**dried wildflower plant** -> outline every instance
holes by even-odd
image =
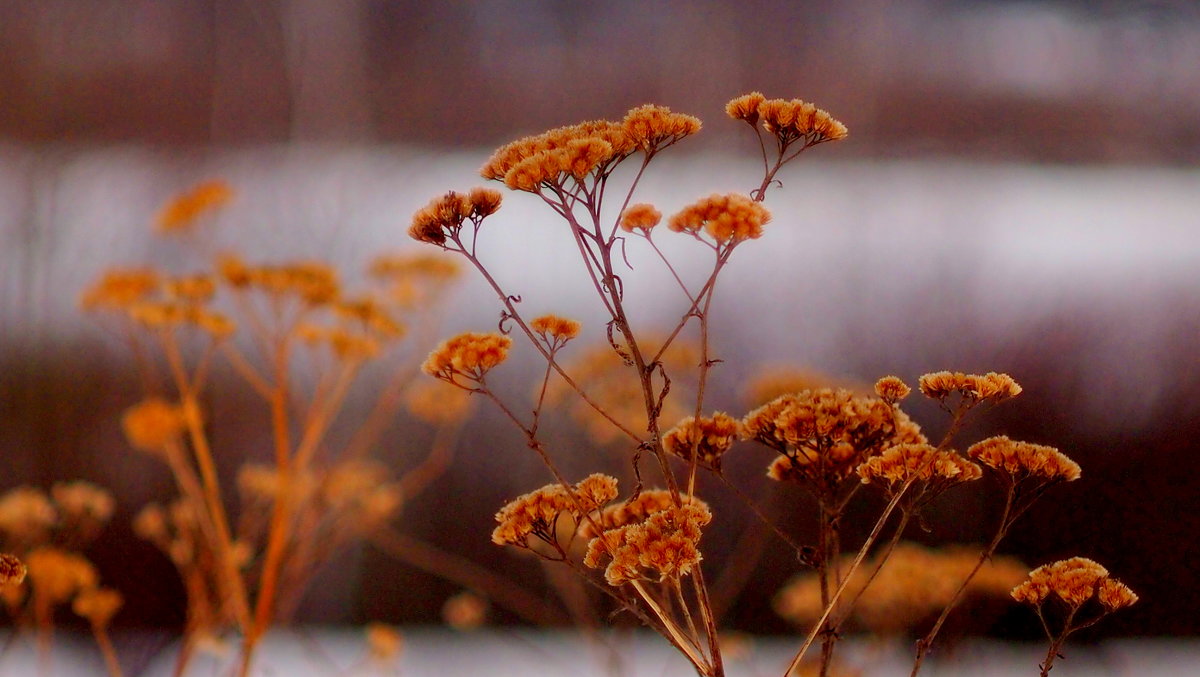
[[[1129,587],[1109,575],[1108,570],[1095,561],[1082,557],[1074,557],[1038,567],[1030,572],[1027,579],[1011,590],[1012,599],[1034,608],[1050,644],[1046,657],[1040,667],[1042,677],[1048,675],[1067,637],[1075,631],[1094,625],[1109,614],[1135,604],[1139,598]]]
[[[654,105],[633,109],[619,121],[598,120],[558,128],[512,142],[494,151],[480,175],[540,201],[562,221],[579,254],[578,265],[608,315],[595,342],[577,348],[584,327],[557,314],[526,319],[518,296],[489,271],[484,222],[493,218],[502,202],[499,192],[485,188],[443,194],[415,213],[409,235],[461,257],[480,274],[499,300],[501,317],[496,333],[464,333],[436,347],[424,364],[425,373],[490,401],[517,427],[554,482],[515,499],[497,513],[492,539],[570,570],[623,611],[662,634],[705,677],[725,675],[716,607],[704,574],[703,534],[718,518],[696,492],[701,470],[729,488],[795,550],[798,560],[813,570],[807,582],[809,632],[784,674],[811,669],[822,677],[831,674],[839,631],[846,622],[893,633],[916,617],[933,625],[918,645],[914,676],[949,613],[967,595],[1002,593],[1014,583],[1014,568],[1004,557],[985,568],[1016,519],[1051,486],[1078,478],[1078,466],[1051,448],[993,437],[960,454],[953,446],[966,416],[983,403],[997,403],[1020,394],[1021,387],[1008,375],[941,372],[921,376],[918,389],[950,413],[950,426],[941,441],[931,442],[899,406],[913,389],[893,375],[854,390],[780,382],[755,390],[759,406],[740,418],[706,407],[706,385],[715,360],[709,338],[709,320],[719,275],[736,249],[766,235],[773,215],[762,205],[781,168],[812,146],[847,138],[845,125],[810,103],[750,93],[728,102],[727,114],[750,125],[761,144],[763,180],[748,193],[710,194],[666,218],[667,230],[690,238],[713,258],[709,273],[689,285],[656,242],[664,216],[652,203],[637,200],[641,180],[658,154],[700,130],[699,120]],[[979,552],[962,549],[942,558],[899,543],[911,520],[922,520],[935,498],[958,487],[979,485],[984,474],[995,478],[1007,495],[994,539]],[[774,454],[766,473],[782,487],[796,487],[816,501],[817,543],[802,546],[726,477],[723,463],[738,440],[751,440]],[[619,497],[616,478],[600,474],[572,484],[558,466],[563,453],[542,432],[541,421],[551,405],[564,405],[595,443],[621,451],[633,480],[627,497]],[[628,310],[636,293],[623,279],[626,239],[648,248],[676,280],[680,313],[667,319],[666,329],[635,327]],[[520,337],[546,361],[530,415],[490,388],[487,378],[516,348],[512,336]],[[855,553],[843,552],[841,525],[852,501],[875,493],[885,505]],[[920,570],[930,594],[907,594],[904,572]],[[821,656],[814,664],[803,659],[817,637],[821,637]],[[657,488],[646,488],[647,472]]]
[[[145,396],[125,411],[121,423],[131,447],[164,462],[174,478],[178,494],[167,506],[147,505],[135,522],[135,531],[161,549],[177,567],[187,592],[188,615],[178,669],[182,672],[199,641],[233,630],[241,634],[240,674],[247,674],[256,645],[272,624],[289,620],[313,576],[333,553],[351,543],[391,532],[390,520],[448,464],[458,431],[471,408],[448,387],[433,395],[418,381],[417,353],[405,347],[428,336],[460,267],[444,257],[412,252],[377,257],[367,268],[368,290],[348,290],[337,270],[318,259],[252,264],[233,251],[218,254],[203,271],[180,275],[143,266],[108,270],[81,296],[81,305],[131,348]],[[262,403],[263,427],[270,434],[271,460],[265,463],[251,460],[246,450],[213,448],[212,426],[220,424],[204,404],[218,387],[212,374],[222,361]],[[438,430],[426,457],[401,476],[367,458],[387,425],[410,402],[414,418]],[[158,232],[201,238],[200,225],[235,197],[225,182],[211,180],[181,194],[167,204],[155,221]],[[458,224],[491,213],[499,203],[499,195],[488,191],[431,205],[425,223]],[[504,338],[473,353],[460,352],[444,366],[447,374],[479,376],[502,357]],[[366,372],[391,357],[373,402],[357,426],[345,426],[345,406],[352,393],[367,389]],[[237,476],[241,499],[237,513],[229,511],[217,466],[218,455],[246,459]],[[112,605],[110,596],[80,604],[97,629],[106,627],[102,603]],[[60,492],[55,499],[82,505],[83,497]],[[344,438],[333,434],[336,425],[352,432]]]

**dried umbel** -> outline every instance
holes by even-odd
[[[673,505],[649,515],[644,521],[607,530],[590,541],[584,562],[588,567],[601,568],[606,560],[605,580],[613,587],[640,580],[661,581],[680,578],[689,574],[702,558],[698,546],[702,528],[712,520],[711,511],[697,503],[686,503],[678,506]]]
[[[900,542],[882,562],[881,555],[867,561],[866,566],[855,570],[848,584],[848,592],[856,601],[850,617],[857,626],[877,635],[893,636],[911,632],[936,615],[950,602],[957,588],[979,560],[976,551],[956,547],[932,549],[912,542]],[[773,601],[774,610],[784,618],[799,625],[810,625],[823,611],[819,579],[815,573],[807,573],[797,577],[780,590]],[[967,584],[965,594],[976,601],[993,600],[998,603],[1006,600],[1011,587],[1025,576],[1026,566],[1012,557],[993,557]],[[872,580],[869,573],[877,568],[878,572]]]
[[[1108,570],[1094,561],[1083,557],[1075,557],[1041,566],[1030,572],[1029,579],[1012,589],[1011,594],[1016,601],[1038,607],[1052,596],[1072,609],[1078,609],[1094,598],[1108,613],[1138,602],[1138,596],[1124,584],[1110,577]]]
[[[140,450],[152,453],[162,453],[171,444],[175,443],[186,430],[186,421],[182,407],[159,398],[151,397],[126,410],[122,418],[122,428],[131,445]]]
[[[639,203],[628,206],[621,215],[620,226],[626,232],[634,233],[639,231],[643,234],[648,234],[661,220],[663,214],[652,205],[643,203]]]
[[[1021,386],[1007,374],[992,372],[981,375],[942,371],[923,375],[919,380],[919,386],[923,394],[930,398],[943,402],[952,395],[956,394],[971,403],[987,400],[997,402],[1017,396],[1022,390]]]
[[[189,190],[174,197],[161,211],[156,220],[157,229],[161,232],[172,233],[184,231],[190,228],[200,217],[229,203],[234,195],[232,188],[223,180],[209,180],[196,185]]]
[[[875,391],[878,396],[886,402],[893,405],[906,398],[911,392],[911,388],[899,378],[895,376],[886,376],[878,380],[875,385]]]
[[[671,112],[668,108],[657,106],[644,106],[630,110],[621,122],[598,120],[558,128],[536,135],[520,139],[498,148],[479,173],[486,179],[501,180],[511,189],[532,192],[560,188],[569,180],[581,185],[588,177],[597,180],[607,175],[622,160],[637,151],[652,154],[698,131],[701,125],[695,117]]]
[[[101,309],[116,310],[125,309],[138,302],[145,300],[158,291],[162,281],[159,272],[151,268],[115,268],[107,271],[81,296],[80,305],[85,310],[97,310]]]
[[[628,500],[605,507],[594,519],[581,523],[579,530],[580,536],[590,540],[604,530],[630,525],[642,522],[651,515],[669,509],[677,504],[670,491],[663,489],[646,489]],[[687,505],[695,505],[708,511],[709,507],[707,503],[697,497],[688,495],[679,495],[679,501]]]
[[[845,390],[834,390],[825,388],[781,396],[751,412],[743,420],[743,435],[779,452],[781,456],[771,465],[768,475],[774,479],[805,482],[820,493],[832,491],[864,461],[893,445],[926,442],[917,425],[882,399],[856,396]]]
[[[84,590],[77,595],[72,603],[72,610],[79,616],[86,619],[95,626],[102,627],[107,627],[112,619],[123,605],[124,601],[119,591],[109,588],[98,587]]]
[[[703,232],[720,244],[728,244],[761,237],[763,227],[770,219],[770,214],[761,204],[737,192],[724,195],[714,194],[687,207],[672,217],[668,225],[673,232],[684,232],[696,235]]]
[[[458,377],[477,382],[481,381],[487,372],[505,360],[513,340],[507,336],[495,333],[474,333],[468,332],[446,340],[428,356],[422,367],[425,373],[458,386]]]
[[[0,496],[0,533],[8,543],[19,543],[26,547],[44,540],[59,520],[58,510],[42,490],[34,487],[17,487]]]
[[[17,586],[23,582],[27,573],[27,567],[17,556],[6,553],[0,553],[0,588],[4,588],[10,586]]]
[[[617,496],[617,479],[601,474],[593,474],[576,484],[570,492],[562,485],[552,484],[521,496],[505,505],[495,516],[498,525],[492,533],[492,541],[498,545],[511,545],[528,549],[531,536],[557,549],[561,549],[558,539],[558,528],[560,519],[567,517],[577,524],[583,521],[587,515],[597,510]]]
[[[901,487],[918,482],[922,485],[919,489],[920,493],[939,493],[953,485],[978,479],[982,476],[982,470],[975,464],[967,460],[953,450],[939,450],[929,444],[900,444],[887,449],[879,455],[868,459],[856,469],[863,483],[880,487],[889,496],[899,491]]]
[[[530,321],[529,326],[532,331],[540,336],[549,345],[554,348],[560,346],[578,335],[581,328],[581,323],[575,320],[551,314],[538,317]]]
[[[726,106],[726,112],[731,117],[755,125],[760,121],[764,130],[774,135],[785,145],[800,141],[807,145],[813,145],[827,141],[844,139],[848,134],[846,127],[827,112],[810,103],[797,99],[766,99],[759,91],[733,98]]]
[[[34,595],[52,605],[62,603],[72,599],[79,591],[95,587],[98,581],[98,575],[93,565],[82,556],[53,547],[41,547],[30,552],[25,558],[29,579]]]
[[[498,191],[484,188],[476,188],[465,194],[451,191],[433,200],[414,215],[408,233],[413,239],[432,244],[443,245],[448,238],[456,238],[465,222],[472,222],[477,226],[481,224],[483,219],[498,211],[503,197]]]
[[[995,436],[976,443],[968,449],[967,454],[973,459],[993,470],[1012,477],[1016,481],[1029,478],[1049,483],[1053,482],[1078,480],[1082,472],[1079,465],[1053,447],[1012,440],[1005,436]]]
[[[721,471],[721,458],[730,449],[741,433],[741,423],[724,412],[715,412],[712,417],[696,419],[689,416],[663,435],[663,444],[666,451],[690,462],[694,452],[701,466],[717,472]]]

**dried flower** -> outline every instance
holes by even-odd
[[[1023,390],[1008,374],[992,372],[983,375],[967,374],[960,372],[942,371],[923,375],[919,380],[919,386],[923,394],[932,399],[942,401],[951,395],[957,393],[970,403],[986,400],[997,402],[1014,397]]]
[[[454,595],[446,600],[442,607],[441,614],[446,625],[458,631],[469,631],[477,629],[483,625],[486,620],[489,606],[487,600],[469,591],[465,591]]]
[[[1039,608],[1051,594],[1072,609],[1077,609],[1095,597],[1107,613],[1132,605],[1138,601],[1138,596],[1122,583],[1109,577],[1109,571],[1094,561],[1080,556],[1041,566],[1030,572],[1029,579],[1012,589],[1011,594],[1014,600]]]
[[[762,226],[770,220],[770,214],[761,204],[742,194],[732,193],[725,195],[712,195],[689,206],[672,217],[668,225],[672,231],[696,234],[702,229],[717,242],[723,244],[757,238],[762,235]]]
[[[135,448],[151,453],[161,453],[172,443],[179,439],[186,426],[186,422],[182,408],[159,398],[151,397],[126,410],[122,418],[122,427],[127,438]]]
[[[105,309],[125,309],[138,302],[145,300],[160,288],[161,278],[158,272],[149,268],[117,268],[106,271],[101,278],[85,291],[81,298],[80,305],[85,310]]]
[[[606,558],[605,579],[611,585],[616,587],[635,580],[656,580],[678,579],[690,573],[702,558],[698,545],[702,528],[712,520],[711,511],[697,503],[686,503],[680,506],[673,505],[649,515],[644,521],[610,529],[590,541],[584,561],[588,567],[600,568]]]
[[[448,237],[455,238],[465,222],[470,221],[478,226],[483,219],[497,211],[503,198],[498,191],[482,188],[476,188],[466,194],[451,191],[433,200],[420,210],[414,214],[408,234],[414,239],[432,244],[443,245]]]
[[[785,146],[801,140],[806,147],[827,141],[844,139],[848,134],[847,128],[828,113],[812,104],[798,99],[787,100],[781,99],[761,100],[755,108],[755,112],[760,116],[763,128],[778,138],[781,144]]]
[[[661,221],[662,213],[651,205],[643,203],[637,203],[629,206],[622,213],[620,220],[620,226],[624,231],[632,233],[636,230],[641,230],[645,235]]]
[[[226,182],[219,180],[211,180],[196,185],[189,190],[176,196],[161,210],[156,219],[157,229],[164,233],[173,233],[187,230],[202,215],[225,205],[231,201],[234,194],[232,189]]]
[[[752,125],[757,124],[759,116],[758,112],[758,108],[765,100],[765,96],[759,92],[755,91],[735,98],[726,104],[726,112],[731,118],[745,121]]]
[[[701,127],[701,121],[693,116],[671,112],[666,106],[645,105],[629,111],[622,122],[623,130],[630,141],[644,152],[651,152],[698,132]]]
[[[51,496],[65,518],[72,520],[91,520],[104,523],[110,519],[115,508],[115,500],[109,491],[89,482],[77,480],[71,482],[54,484],[51,489]]]
[[[906,483],[920,481],[937,494],[952,485],[977,479],[983,475],[981,469],[952,450],[939,450],[927,444],[900,444],[887,449],[879,455],[868,459],[856,469],[863,483],[881,486],[890,496]]]
[[[521,496],[507,504],[494,516],[499,525],[493,530],[492,541],[498,545],[512,545],[523,548],[529,548],[528,540],[530,535],[552,546],[558,546],[557,529],[559,519],[566,514],[577,523],[582,522],[585,515],[599,509],[617,496],[617,479],[601,474],[593,474],[576,484],[570,494],[562,485],[552,484]]]
[[[75,614],[88,620],[93,626],[103,628],[108,626],[111,620],[123,605],[123,598],[119,591],[109,588],[97,587],[83,590],[73,599],[72,608]]]
[[[15,587],[23,582],[27,573],[27,569],[26,565],[22,563],[20,559],[14,555],[5,553],[0,553],[0,588]]]
[[[700,465],[720,473],[721,458],[732,446],[741,433],[740,422],[724,412],[715,412],[711,418],[701,418],[697,421],[694,417],[689,417],[681,421],[663,436],[663,445],[667,451],[689,462],[695,449]]]
[[[581,328],[581,322],[551,314],[534,318],[529,324],[530,329],[541,336],[546,342],[552,346],[560,345],[577,336]]]
[[[82,556],[53,547],[40,547],[27,554],[26,561],[30,583],[35,594],[53,604],[57,604],[70,600],[81,590],[95,587],[98,579],[96,571],[92,564]]]
[[[675,506],[676,502],[670,491],[663,489],[645,489],[636,496],[626,501],[603,508],[595,519],[582,523],[579,528],[579,535],[590,540],[598,535],[597,526],[602,530],[610,529],[642,522],[651,515],[668,509]],[[708,504],[694,495],[680,495],[679,499],[682,504],[699,506],[706,511],[710,510]]]
[[[422,367],[425,373],[457,385],[456,376],[461,376],[474,381],[481,381],[487,372],[505,360],[512,342],[511,338],[497,333],[464,333],[445,341],[429,355]]]
[[[822,492],[830,491],[851,475],[862,462],[896,444],[927,442],[917,425],[904,414],[876,397],[858,397],[847,391],[824,388],[781,396],[751,412],[743,419],[743,435],[781,453],[767,473],[772,479],[802,481]]]
[[[1002,471],[1017,480],[1029,477],[1041,479],[1046,482],[1069,481],[1077,480],[1082,473],[1079,465],[1053,447],[1012,440],[1005,436],[996,436],[978,442],[970,447],[967,453],[971,458],[996,471]]]
[[[875,392],[882,399],[890,404],[894,404],[907,397],[911,392],[911,388],[899,378],[895,376],[887,376],[878,380],[875,385]]]
[[[59,514],[43,491],[33,487],[16,487],[0,498],[0,530],[9,538],[28,543],[36,542],[44,538],[48,531],[58,522]]]

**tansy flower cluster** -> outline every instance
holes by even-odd
[[[1053,447],[1012,440],[1005,436],[995,436],[976,443],[968,448],[967,455],[993,470],[1001,471],[1017,480],[1028,478],[1038,479],[1046,482],[1069,481],[1077,480],[1082,473],[1079,465]]]
[[[498,191],[484,188],[476,188],[465,194],[451,191],[433,200],[423,208],[414,214],[408,233],[415,240],[443,246],[448,238],[456,238],[465,222],[469,221],[478,226],[484,218],[496,212],[501,205],[502,197]]]
[[[953,450],[939,450],[928,444],[909,444],[897,445],[884,450],[880,455],[869,458],[856,469],[863,483],[881,487],[887,495],[891,495],[910,482],[922,482],[921,492],[939,493],[955,484],[980,479],[983,471],[975,464],[965,459]]]
[[[630,525],[642,522],[651,515],[668,509],[677,504],[671,493],[665,489],[645,489],[636,496],[622,502],[610,505],[602,509],[595,519],[582,523],[579,528],[580,536],[591,540],[604,530]],[[697,505],[705,510],[709,510],[708,504],[695,496],[680,495],[679,500],[682,504]]]
[[[688,461],[692,459],[694,451],[700,465],[720,473],[722,456],[730,449],[741,433],[741,425],[739,421],[723,412],[715,412],[712,417],[703,417],[698,420],[691,416],[681,421],[663,436],[663,445],[668,452]]]
[[[956,393],[968,401],[977,402],[988,400],[996,402],[1017,396],[1023,389],[1007,374],[992,372],[983,375],[967,374],[960,372],[941,371],[920,376],[919,386],[922,393],[929,398],[941,401]]]
[[[521,496],[505,505],[495,516],[498,525],[492,533],[492,541],[498,545],[512,545],[522,548],[529,548],[528,539],[532,536],[554,547],[559,547],[557,533],[559,518],[566,516],[573,520],[572,528],[584,520],[585,516],[599,509],[617,496],[617,480],[613,477],[597,473],[589,476],[574,486],[571,492],[561,485],[551,484]]]
[[[697,544],[701,537],[701,529],[711,521],[711,512],[699,503],[686,503],[680,506],[671,505],[648,516],[644,521],[607,530],[590,541],[584,561],[588,567],[600,568],[606,559],[605,578],[610,585],[619,586],[632,581],[645,580],[661,581],[680,578],[690,573],[702,558]]]
[[[800,139],[807,147],[821,142],[844,139],[848,134],[847,128],[827,112],[799,99],[767,99],[758,91],[732,99],[726,106],[726,112],[732,118],[745,121],[753,126],[761,121],[763,128],[769,133],[775,135],[784,147]]]
[[[662,213],[652,205],[644,203],[637,203],[626,208],[621,215],[620,226],[624,231],[632,233],[638,230],[647,235],[661,221]]]
[[[210,180],[196,185],[191,189],[176,196],[163,207],[156,220],[157,229],[161,232],[170,233],[185,231],[202,216],[229,203],[234,195],[232,188],[223,180]]]
[[[697,234],[702,230],[720,244],[735,243],[748,239],[756,239],[762,235],[762,228],[770,219],[770,214],[762,205],[739,193],[722,195],[714,194],[687,207],[672,217],[668,225],[672,231]]]
[[[560,346],[578,335],[581,325],[578,321],[550,314],[537,317],[530,322],[529,326],[531,330],[541,336],[546,343],[552,347]]]
[[[926,442],[917,424],[879,398],[855,396],[848,391],[825,388],[781,396],[747,414],[742,423],[744,436],[775,450],[781,454],[770,467],[768,475],[774,479],[802,481],[825,490],[831,489],[853,473],[862,462],[895,444]]]
[[[1028,579],[1012,589],[1011,594],[1016,601],[1040,608],[1051,595],[1072,609],[1078,609],[1092,599],[1096,599],[1107,613],[1132,605],[1138,601],[1138,596],[1127,586],[1116,579],[1110,578],[1107,569],[1094,561],[1083,557],[1074,557],[1038,567],[1029,573]]]
[[[597,120],[559,128],[512,142],[496,150],[480,172],[485,179],[501,180],[511,189],[538,193],[544,188],[561,188],[568,177],[581,184],[589,174],[598,178],[607,174],[622,160],[638,150],[651,154],[699,131],[701,123],[694,117],[676,113],[659,106],[644,106],[630,110],[621,122]]]
[[[512,341],[509,337],[494,333],[474,333],[468,332],[449,339],[432,351],[422,366],[425,373],[455,385],[460,385],[455,378],[459,376],[478,382],[483,379],[486,372],[503,362],[507,357]]]
[[[857,599],[850,616],[858,627],[881,636],[894,636],[912,632],[938,614],[954,595],[956,589],[978,562],[978,552],[959,547],[933,549],[911,542],[900,542],[883,561],[880,554],[865,561],[865,565],[855,570],[847,586],[848,597]],[[965,594],[977,603],[992,600],[994,604],[1006,601],[1009,590],[1025,576],[1026,566],[1014,558],[998,555],[990,559],[969,582]],[[813,573],[806,573],[791,580],[774,598],[773,607],[780,616],[799,625],[811,624],[823,611],[819,578]],[[840,570],[847,570],[849,562],[841,562]],[[878,568],[873,580],[870,574]]]

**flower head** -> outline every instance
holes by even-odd
[[[1052,595],[1073,609],[1077,609],[1095,597],[1107,613],[1136,603],[1139,597],[1122,583],[1109,577],[1109,572],[1095,561],[1081,557],[1074,557],[1038,567],[1029,573],[1029,578],[1011,590],[1012,597],[1019,602],[1039,607]]]
[[[168,202],[159,213],[156,220],[157,229],[164,233],[173,233],[185,231],[203,215],[229,203],[235,194],[232,189],[226,182],[219,180],[210,180],[196,185],[189,190],[178,195]]]
[[[494,333],[472,333],[468,332],[446,340],[428,356],[422,367],[427,374],[457,385],[456,377],[461,376],[469,380],[480,381],[487,372],[504,361],[507,357],[512,341],[509,337]]]
[[[22,563],[20,559],[14,555],[5,553],[0,553],[0,588],[5,588],[9,586],[16,586],[23,582],[27,573],[27,569],[26,565]]]
[[[715,412],[712,417],[696,419],[689,417],[681,421],[663,436],[663,445],[667,451],[685,460],[691,460],[694,449],[701,465],[720,473],[721,458],[732,446],[741,433],[740,421],[723,412]]]
[[[476,188],[465,194],[450,191],[433,200],[415,214],[408,232],[411,237],[420,241],[443,246],[448,237],[456,237],[465,222],[470,221],[477,226],[486,218],[497,211],[503,198],[498,191],[484,188]]]
[[[693,204],[673,216],[668,226],[672,231],[697,234],[702,230],[719,243],[723,244],[757,238],[762,235],[762,228],[770,219],[770,214],[761,204],[738,192],[725,195],[712,195]]]
[[[735,98],[726,104],[726,112],[731,118],[745,121],[752,125],[757,124],[759,116],[758,108],[765,100],[765,96],[759,92],[755,91]]]
[[[621,215],[620,226],[624,231],[631,233],[639,229],[645,235],[661,221],[662,216],[661,212],[651,205],[644,203],[637,203],[629,206]]]
[[[918,490],[925,495],[937,494],[954,485],[978,479],[983,475],[981,469],[952,450],[939,450],[927,444],[899,444],[883,451],[880,455],[869,458],[856,469],[863,483],[881,487],[887,495],[892,495],[911,482],[919,482],[924,485]]]
[[[995,471],[1004,473],[1016,479],[1029,477],[1041,479],[1046,482],[1071,481],[1077,480],[1082,473],[1079,465],[1053,447],[1011,440],[1006,436],[995,436],[978,442],[970,447],[967,452],[968,456]]]
[[[101,278],[85,291],[80,300],[81,307],[86,310],[105,309],[125,309],[138,302],[145,300],[157,292],[162,281],[159,273],[152,268],[117,268],[106,271]]]
[[[122,427],[128,440],[137,449],[151,453],[162,453],[168,446],[179,438],[185,430],[186,422],[182,407],[168,402],[159,398],[151,397],[126,410],[122,418]]]
[[[590,541],[584,562],[589,567],[600,568],[606,560],[605,577],[610,586],[618,586],[636,580],[676,580],[688,574],[702,558],[698,546],[702,528],[711,521],[712,516],[707,508],[698,503],[685,503],[679,506],[673,505],[649,515],[644,521],[607,530]]]
[[[558,545],[558,521],[564,516],[568,516],[578,524],[588,514],[599,509],[617,496],[617,479],[601,474],[593,474],[576,484],[570,493],[562,485],[552,484],[521,496],[505,505],[495,516],[498,526],[493,530],[492,541],[498,545],[512,545],[528,549],[530,535],[550,545]]]
[[[88,620],[95,627],[107,627],[111,620],[123,605],[124,600],[119,591],[109,588],[96,587],[83,590],[73,600],[72,609],[77,615]]]
[[[942,401],[954,394],[958,394],[969,402],[980,402],[986,400],[997,402],[1014,397],[1022,392],[1021,386],[1007,374],[992,372],[981,375],[942,371],[923,375],[919,380],[919,386],[923,394],[932,399]]]
[[[581,322],[551,314],[534,318],[529,325],[531,330],[539,335],[550,345],[560,345],[577,336],[581,328]]]
[[[880,398],[889,403],[894,404],[907,397],[911,392],[911,388],[899,378],[895,376],[887,376],[878,380],[875,385],[875,392]]]
[[[847,128],[828,113],[812,104],[799,100],[770,99],[758,102],[755,111],[760,118],[764,129],[779,138],[785,145],[800,140],[807,146],[824,142],[844,139],[848,134]]]

